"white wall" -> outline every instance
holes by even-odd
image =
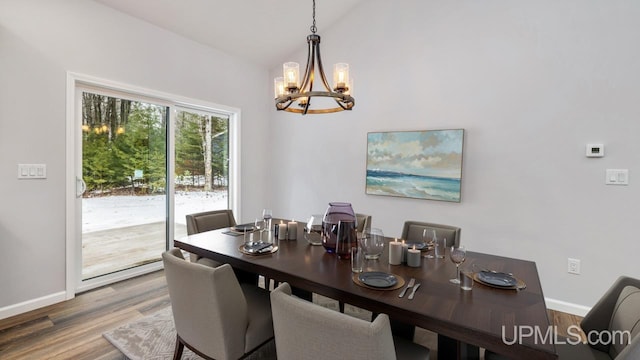
[[[242,109],[242,143],[256,150],[265,147],[265,137],[261,135],[267,127],[267,114],[271,109],[268,70],[184,39],[91,1],[65,0],[2,0],[0,4],[0,200],[0,313],[8,308],[53,297],[65,290],[65,128],[66,124],[65,99],[67,70],[136,86]],[[249,216],[259,213],[263,203],[260,189],[252,185],[266,167],[256,154],[262,151],[243,151],[242,208]],[[47,180],[17,180],[17,163],[47,163]]]
[[[339,61],[349,62],[355,82],[355,110],[331,115],[297,115],[282,112],[274,116],[272,153],[278,161],[272,196],[280,201],[273,211],[302,219],[313,213],[323,213],[329,201],[349,201],[356,211],[373,215],[373,225],[391,236],[399,236],[404,220],[422,220],[461,226],[463,243],[472,250],[536,261],[546,298],[590,307],[619,274],[640,277],[637,259],[636,222],[640,213],[640,120],[640,21],[640,3],[620,1],[393,1],[371,0],[354,9],[343,23],[330,29],[323,28],[322,17],[317,18],[324,64],[327,68]],[[366,133],[372,131],[442,129],[465,128],[465,141],[461,203],[452,203],[365,195]],[[629,168],[630,185],[618,187],[604,185],[605,168]],[[599,159],[585,158],[586,143],[604,142],[606,157]],[[567,275],[567,257],[582,259],[582,275]],[[282,60],[305,62],[306,49]],[[276,65],[272,70],[272,78],[282,69]],[[562,308],[561,303],[550,302],[551,307]]]

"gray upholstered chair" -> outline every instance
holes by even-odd
[[[232,227],[236,225],[236,221],[232,210],[228,209],[223,209],[190,214],[186,215],[187,234],[190,235],[208,231],[215,230],[228,227]],[[193,262],[201,262],[202,264],[215,267],[220,265],[221,263],[208,259],[200,257],[194,254],[190,254],[190,260]]]
[[[223,209],[190,214],[186,215],[187,231],[188,235],[224,228],[236,226],[236,221],[232,210],[228,209]],[[245,282],[258,284],[258,275],[237,269],[234,269],[237,277],[240,282]],[[190,254],[190,261],[195,262],[212,267],[216,267],[222,264],[211,259],[201,257],[195,254]]]
[[[228,209],[209,211],[186,215],[187,229],[187,234],[189,235],[228,227],[232,227],[236,225],[236,221],[232,210]]]
[[[372,217],[369,215],[357,213],[355,214],[356,218],[356,222],[357,226],[356,230],[358,233],[362,233],[365,229],[370,229],[371,225]]]
[[[239,284],[230,265],[224,264],[214,268],[186,261],[179,249],[172,249],[162,254],[165,272],[177,336],[174,359],[179,359],[185,346],[206,359],[238,359],[252,352],[273,338],[273,329],[269,293],[265,290],[249,284]]]
[[[557,344],[558,360],[571,360],[575,359],[586,360],[633,360],[640,359],[640,308],[640,280],[628,277],[620,277],[593,307],[580,323],[581,328],[587,335],[591,333],[597,335],[590,338],[596,340],[600,338],[600,334],[605,331],[614,336],[610,339],[607,335],[603,336],[604,341],[612,340],[611,344],[606,345],[602,343],[586,344],[580,343],[573,345],[568,341],[573,339],[567,339],[566,344]],[[489,351],[485,351],[485,360],[501,360],[507,358]],[[630,334],[630,338],[625,336],[618,336],[622,334]]]
[[[458,227],[425,222],[413,221],[405,221],[402,232],[401,238],[410,241],[414,241],[418,242],[422,241],[424,228],[432,228],[436,230],[436,236],[448,239],[447,240],[447,246],[460,246],[460,241],[461,229]]]
[[[388,315],[382,314],[378,315],[374,321],[370,322],[328,309],[291,295],[291,289],[288,283],[283,283],[271,292],[271,299],[277,357],[280,360],[297,360],[301,359],[312,360],[340,360],[344,359],[361,360],[429,359],[429,350],[417,344],[401,339],[393,339],[391,332]]]

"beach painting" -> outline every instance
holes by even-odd
[[[459,129],[449,130],[403,131],[395,132],[368,132],[367,142],[366,194],[455,202],[461,202],[461,185],[464,129]]]

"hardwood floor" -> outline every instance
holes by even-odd
[[[79,294],[73,299],[0,321],[0,359],[6,360],[19,359],[75,359],[108,360],[123,359],[123,355],[103,337],[102,333],[171,305],[163,270]],[[560,333],[570,325],[577,325],[582,318],[576,316],[550,310],[549,317]],[[434,336],[426,331],[418,331],[415,341],[434,349]]]
[[[0,358],[4,360],[15,359],[123,359],[122,354],[106,340],[102,337],[102,333],[170,305],[169,298],[163,271],[159,271],[81,294],[70,300],[0,321]]]

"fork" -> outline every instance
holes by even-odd
[[[414,286],[415,282],[415,279],[413,278],[411,278],[406,288],[403,289],[401,293],[400,293],[398,297],[401,298],[403,297],[408,289]]]

